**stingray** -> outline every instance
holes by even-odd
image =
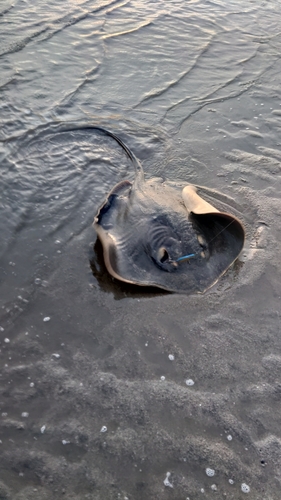
[[[215,284],[239,256],[243,247],[245,235],[242,223],[227,211],[228,205],[221,201],[223,196],[210,189],[184,183],[168,181],[158,178],[145,179],[142,166],[130,149],[114,134],[102,128],[93,126],[88,128],[94,129],[113,138],[123,149],[132,162],[135,172],[134,182],[123,180],[114,186],[99,209],[93,224],[95,230],[102,244],[105,264],[108,271],[113,277],[124,282],[142,286],[154,286],[171,292],[188,293],[202,293]],[[210,201],[223,206],[223,212],[211,204]]]

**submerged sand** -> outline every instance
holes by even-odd
[[[59,3],[54,0],[47,7],[41,2],[6,2],[1,17],[1,109],[0,270],[0,500],[147,500],[198,500],[215,498],[219,500],[279,500],[281,487],[280,380],[281,358],[280,311],[281,285],[281,217],[280,184],[281,162],[280,121],[281,112],[280,7],[277,1],[248,3],[216,1],[170,2],[102,3],[95,0]],[[221,280],[205,294],[188,296],[127,287],[107,275],[91,225],[98,208],[111,188],[123,179],[134,179],[131,164],[115,142],[83,132],[55,133],[57,120],[97,122],[120,135],[143,163],[146,178],[157,176],[216,189],[232,200],[233,208],[246,226],[246,244],[240,258]]]

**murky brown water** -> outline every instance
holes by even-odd
[[[281,354],[280,319],[281,278],[280,269],[281,75],[281,7],[278,1],[158,1],[103,1],[32,2],[3,0],[0,9],[1,164],[0,213],[1,344],[0,363],[0,498],[4,500],[87,499],[98,500],[123,499],[228,499],[279,500],[281,485],[280,382]],[[133,179],[131,163],[111,139],[86,131],[64,132],[57,122],[61,120],[79,124],[96,123],[118,133],[142,162],[147,179],[156,175],[215,188],[233,199],[246,224],[247,240],[242,258],[206,295],[191,297],[132,288],[113,281],[105,271],[91,223],[107,192],[121,179]],[[207,475],[206,469],[213,469],[214,475]]]

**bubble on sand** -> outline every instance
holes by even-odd
[[[233,439],[231,435],[229,435],[231,434],[227,435],[227,439],[228,441],[232,441],[232,439]]]
[[[43,435],[46,429],[46,425],[43,425],[40,429],[40,430]]]
[[[165,380],[165,376],[161,376],[160,378],[162,382],[163,381]]]
[[[5,338],[4,341],[6,343],[10,343],[10,339],[9,338]]]
[[[170,361],[173,361],[175,358],[173,354],[169,354],[168,357]]]
[[[1,325],[0,327],[0,331],[3,332],[4,330],[4,329]]]
[[[63,445],[70,444],[70,441],[64,440],[62,440],[62,443]]]
[[[215,474],[215,470],[210,468],[206,468],[206,475],[209,477],[213,477]]]
[[[214,485],[211,485],[211,490],[213,491],[217,491],[218,488],[217,488],[216,484],[212,484]]]
[[[24,303],[28,303],[28,300],[23,298],[21,295],[18,295],[18,299],[24,302]]]
[[[191,379],[187,379],[186,381],[186,385],[189,386],[193,386],[194,385],[194,381]]]
[[[22,412],[21,416],[24,418],[27,418],[29,415],[29,413],[27,412]]]
[[[166,473],[166,477],[163,482],[166,487],[174,488],[173,487],[173,486],[171,482],[169,480],[169,476],[170,478],[171,474],[172,473],[168,472]]]
[[[102,426],[101,430],[100,431],[100,432],[105,433],[107,431],[107,427],[106,426]]]
[[[28,385],[31,385],[29,386],[33,388],[35,384],[32,382]]]
[[[242,483],[241,486],[241,491],[244,493],[248,493],[250,492],[250,488],[246,483]]]
[[[57,359],[61,358],[60,357],[60,354],[54,353],[53,352],[52,357],[53,357]]]
[[[229,484],[233,485],[234,484],[234,480],[233,479],[229,479],[228,483],[229,481]]]
[[[50,321],[51,318],[49,317],[44,317],[43,320],[43,322],[46,322]]]

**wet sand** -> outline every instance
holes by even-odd
[[[1,199],[0,420],[0,498],[4,500],[74,499],[109,500],[172,499],[176,500],[223,499],[279,500],[281,486],[280,383],[281,353],[280,318],[280,228],[281,224],[280,179],[281,166],[280,131],[281,102],[280,87],[280,8],[275,2],[249,7],[245,14],[237,4],[209,3],[176,4],[175,11],[159,12],[153,4],[129,7],[112,4],[99,11],[97,4],[76,6],[64,18],[60,6],[51,4],[58,24],[48,18],[48,27],[38,4],[34,9],[44,29],[37,36],[23,4],[6,11],[14,31],[20,25],[16,45],[9,45],[9,24],[4,16],[6,51],[1,57],[3,87],[1,161],[2,187]],[[54,133],[57,119],[97,121],[122,137],[142,162],[146,177],[160,176],[214,188],[233,200],[233,211],[243,220],[246,230],[246,246],[240,258],[219,282],[203,295],[186,296],[126,286],[107,276],[91,223],[100,204],[117,181],[134,178],[129,160],[111,139],[80,132],[70,134]],[[118,34],[126,19],[126,35]]]

